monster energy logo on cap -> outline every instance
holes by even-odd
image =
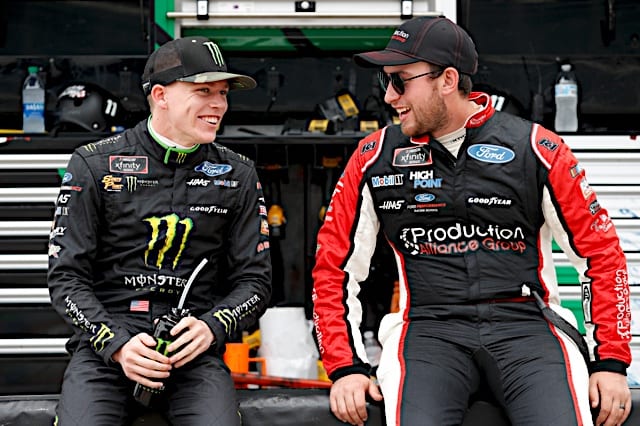
[[[163,45],[151,54],[146,64],[142,78],[144,91],[146,95],[150,94],[152,87],[157,84],[165,86],[176,81],[199,83],[222,81],[228,81],[230,89],[250,89],[256,87],[256,83],[254,79],[248,76],[228,72],[223,55],[218,45],[202,35],[171,40]]]
[[[216,43],[210,42],[205,42],[204,45],[208,47],[214,61],[218,66],[223,67],[225,66],[225,62],[223,58],[222,54],[219,48]]]

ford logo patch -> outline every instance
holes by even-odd
[[[232,170],[232,166],[228,164],[214,164],[206,161],[195,167],[195,171],[201,172],[210,177],[217,176],[227,173]]]
[[[499,146],[487,144],[476,144],[471,146],[467,149],[467,153],[473,158],[477,160],[489,163],[506,163],[512,161],[515,157],[515,153],[511,150],[507,148]]]
[[[436,198],[435,195],[428,193],[424,193],[422,194],[418,194],[414,197],[415,201],[420,202],[428,202],[432,201]]]

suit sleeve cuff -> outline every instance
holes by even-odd
[[[602,371],[613,372],[621,374],[625,376],[627,375],[627,369],[628,365],[622,361],[611,359],[607,359],[603,360],[592,362],[591,369],[591,373]]]
[[[340,368],[335,371],[329,375],[330,380],[333,382],[345,376],[352,374],[360,374],[364,375],[368,377],[370,376],[370,367],[366,364],[360,364],[358,365],[354,365]]]

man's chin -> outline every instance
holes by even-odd
[[[415,128],[410,126],[403,123],[400,124],[400,129],[402,133],[406,136],[410,138],[420,138],[426,134],[427,133],[417,131]]]
[[[201,138],[199,142],[196,143],[200,145],[205,144],[209,144],[214,142],[217,136],[217,131],[213,131],[215,132],[209,132],[206,137]]]

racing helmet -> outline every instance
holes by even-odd
[[[56,111],[56,130],[102,132],[112,131],[114,127],[120,127],[124,125],[126,112],[118,98],[99,86],[91,83],[74,83],[64,87],[57,98]]]

